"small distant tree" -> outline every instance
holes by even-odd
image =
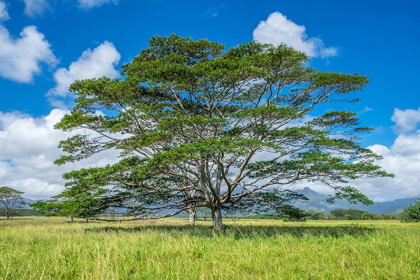
[[[340,209],[335,209],[331,211],[331,215],[332,215],[336,218],[340,219],[344,218],[345,214],[346,214],[346,210],[344,209],[338,208]]]
[[[324,220],[325,218],[325,213],[316,211],[315,209],[311,209],[307,211],[308,215],[308,219],[313,220]]]
[[[336,218],[331,214],[326,214],[325,216],[325,220],[333,220]]]
[[[407,222],[420,222],[420,200],[417,200],[414,205],[409,204],[411,205],[409,207],[405,208],[403,213],[402,220],[400,221]]]
[[[364,212],[364,211],[359,210],[355,209],[335,209],[331,211],[331,214],[340,220],[360,220]]]
[[[367,212],[365,212],[361,215],[361,219],[364,220],[372,220],[374,219],[374,215],[372,213],[365,211]]]
[[[205,220],[203,221],[207,221],[207,218],[211,217],[211,211],[210,209],[201,207],[202,208],[197,209],[197,213]]]
[[[7,220],[11,218],[15,215],[15,211],[19,208],[26,204],[25,203],[21,195],[25,192],[23,192],[19,191],[12,188],[6,187],[8,186],[4,186],[0,188],[0,206],[5,209],[4,210],[6,215]]]
[[[297,208],[291,205],[286,205],[282,208],[282,212],[281,212],[284,221],[306,221],[306,219],[310,214],[307,213],[307,212]]]

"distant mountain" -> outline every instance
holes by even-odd
[[[28,204],[33,203],[37,201],[27,198],[23,198],[23,199],[25,203],[22,208],[25,209],[32,209],[32,207]]]
[[[399,212],[403,209],[415,203],[418,198],[397,199],[393,201],[381,202],[374,203],[373,205],[367,206],[360,204],[350,204],[345,200],[337,200],[332,204],[328,203],[327,200],[330,197],[327,195],[321,194],[310,189],[307,187],[301,190],[297,190],[296,192],[302,194],[308,198],[308,201],[294,201],[293,205],[303,210],[313,209],[317,211],[330,212],[335,209],[341,208],[344,209],[350,209],[348,208],[356,209],[364,211],[368,211],[372,213],[385,214],[389,214],[395,211]]]

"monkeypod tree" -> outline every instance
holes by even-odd
[[[135,218],[154,218],[173,215],[187,210],[193,217],[197,208],[205,207],[211,209],[214,229],[223,227],[222,210],[227,210],[247,197],[247,204],[265,203],[258,194],[265,190],[278,189],[297,182],[321,182],[333,189],[337,198],[345,198],[353,202],[372,203],[356,189],[345,184],[350,180],[365,177],[392,176],[373,163],[378,156],[358,144],[359,134],[371,130],[360,126],[356,114],[346,111],[331,111],[320,116],[309,114],[320,104],[346,100],[342,96],[362,89],[368,81],[366,77],[356,74],[328,73],[320,72],[308,66],[308,56],[285,45],[275,46],[251,42],[226,50],[224,45],[203,39],[197,41],[172,34],[168,37],[155,36],[150,41],[150,47],[143,49],[133,61],[123,66],[122,79],[105,78],[77,81],[69,87],[76,96],[74,109],[55,126],[63,131],[83,131],[61,142],[60,146],[66,154],[55,162],[61,164],[82,160],[106,150],[118,150],[121,156],[116,164],[73,171],[65,175],[68,189],[98,188],[104,190],[97,196],[98,208],[109,206],[115,207],[135,203]]]
[[[16,209],[21,208],[25,203],[23,198],[21,195],[25,192],[22,192],[6,186],[2,186],[4,187],[0,187],[0,207],[5,209],[4,210],[6,215],[6,219],[9,219],[13,217],[16,211]]]

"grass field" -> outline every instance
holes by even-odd
[[[144,222],[116,223],[70,223],[65,218],[22,217],[10,221],[0,220],[0,279],[420,279],[420,224],[403,224],[398,221],[312,221],[304,223],[285,223],[280,221],[260,220],[246,220],[232,221],[225,218],[226,229],[218,232],[212,231],[210,222],[199,222],[195,228],[187,227],[187,220],[179,219],[170,219]]]

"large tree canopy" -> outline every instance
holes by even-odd
[[[123,78],[113,80],[106,78],[77,81],[69,87],[76,96],[74,109],[57,124],[56,128],[67,131],[84,131],[61,142],[60,147],[66,154],[55,162],[61,164],[82,160],[100,152],[113,149],[120,151],[119,162],[110,165],[73,171],[63,175],[68,180],[66,192],[87,193],[99,210],[109,207],[123,207],[131,210],[136,218],[155,218],[187,211],[193,216],[198,206],[211,209],[215,229],[222,227],[222,210],[234,207],[246,199],[246,204],[262,202],[263,193],[302,181],[321,182],[332,188],[338,198],[345,198],[353,202],[371,203],[356,189],[345,184],[350,180],[365,177],[391,176],[373,163],[379,157],[367,149],[362,148],[357,141],[360,133],[369,132],[370,128],[360,127],[355,113],[344,111],[331,111],[320,116],[309,115],[318,104],[345,100],[342,95],[362,89],[368,81],[364,75],[320,72],[308,66],[308,56],[285,45],[275,46],[251,42],[226,50],[224,45],[203,39],[197,41],[172,34],[168,37],[155,36],[150,41],[150,47],[143,49],[133,61],[123,66]]]

